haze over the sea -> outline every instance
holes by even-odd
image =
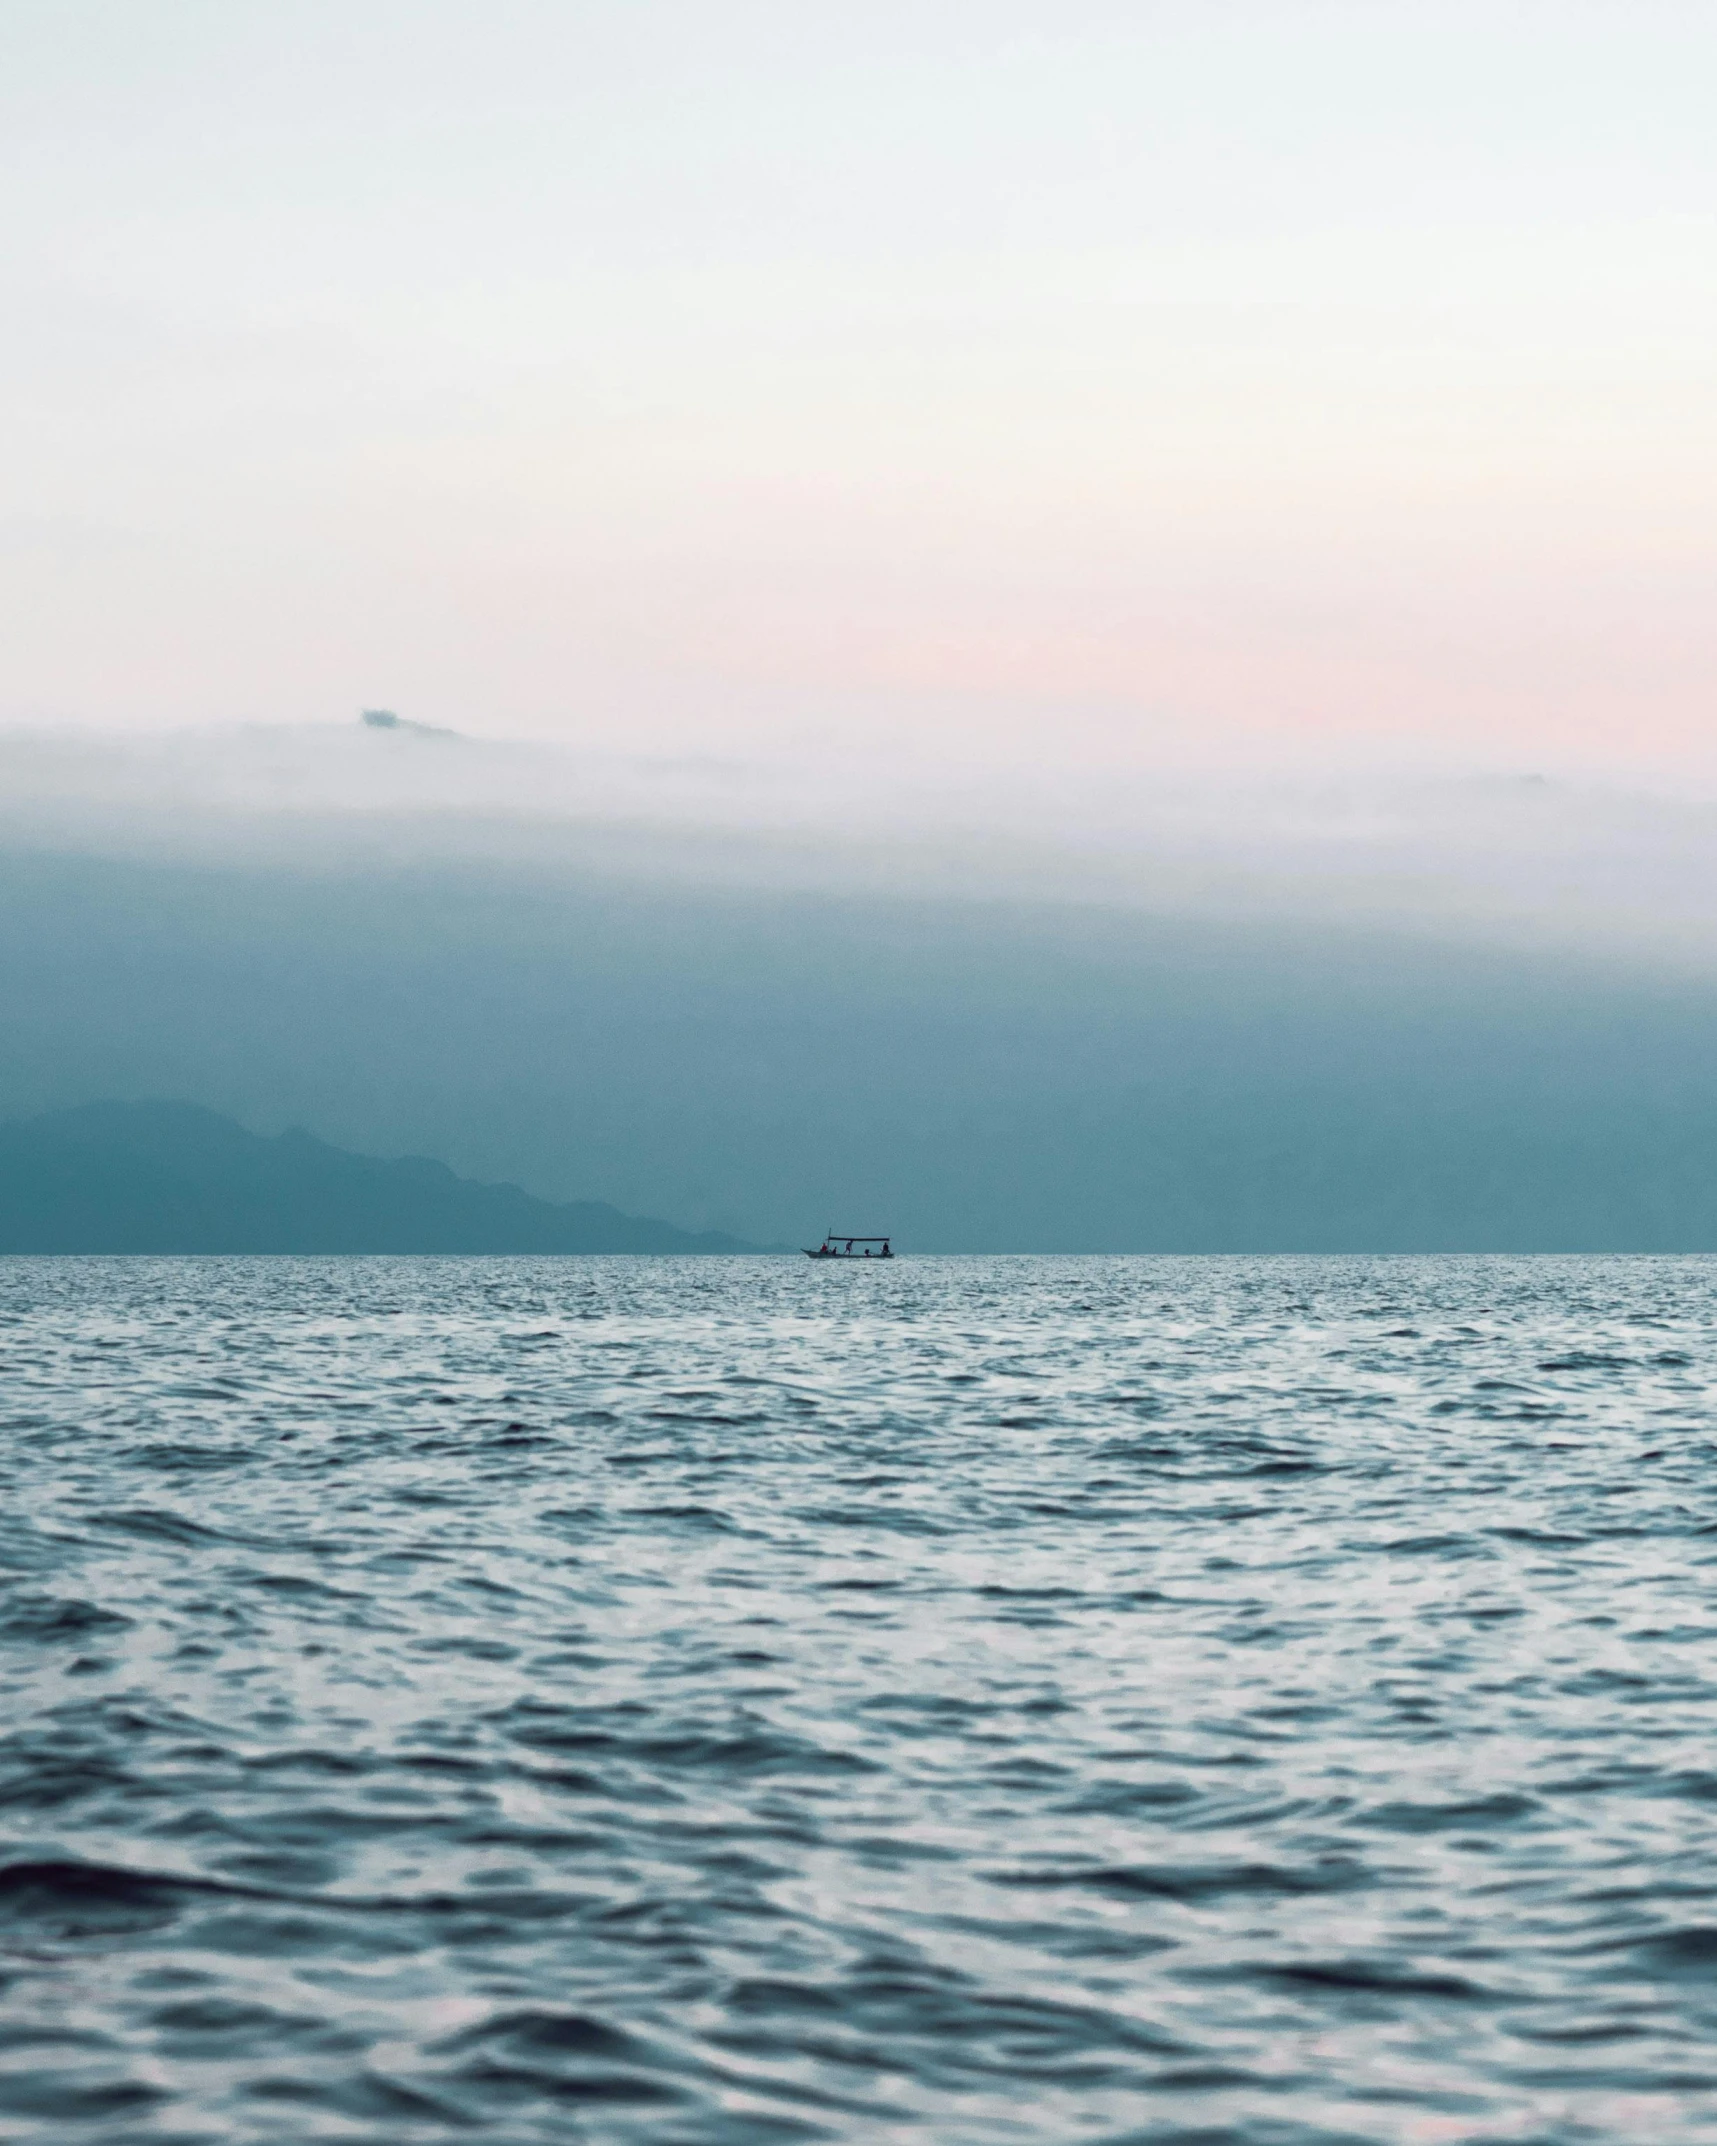
[[[1713,826],[1713,143],[1704,104],[1717,23],[1683,6],[879,6],[854,15],[763,5],[117,7],[10,9],[0,79],[4,301],[0,858],[0,1114],[165,1096],[382,1155],[426,1151],[465,1173],[766,1241],[875,1222],[946,1247],[1701,1245],[1717,1229]]]

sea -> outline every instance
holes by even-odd
[[[1717,1263],[1667,1258],[908,1258],[866,1266],[777,1258],[0,1259],[0,2139],[142,2146],[318,2141],[720,2146],[812,2141],[952,2146],[1560,2146],[1717,2141]]]

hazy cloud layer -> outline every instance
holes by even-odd
[[[362,1151],[430,1153],[473,1175],[765,1240],[874,1225],[939,1248],[1717,1246],[1717,984],[1711,973],[1705,808],[1487,780],[1235,788],[1191,779],[1144,794],[971,786],[832,789],[826,777],[510,751],[358,727],[89,750],[7,741],[0,876],[0,1108],[17,1112],[106,1096],[184,1096],[270,1132],[295,1122]]]
[[[1606,955],[1701,971],[1717,957],[1717,803],[1690,787],[1617,786],[1356,749],[1331,757],[1195,756],[1185,743],[1147,770],[1073,759],[1037,767],[1004,753],[977,759],[899,755],[856,738],[801,758],[650,757],[352,723],[135,735],[0,732],[0,837],[13,844],[144,856],[260,860],[307,871],[386,862],[479,862],[654,882],[1078,901],[1158,914],[1398,928],[1433,938]]]

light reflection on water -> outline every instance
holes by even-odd
[[[907,1260],[860,1271],[787,1260],[0,1260],[0,2119],[10,2136],[126,2140],[729,2140],[1676,2141],[1717,2137],[1714,1265],[1697,1259]]]

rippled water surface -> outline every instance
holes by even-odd
[[[0,1260],[0,2137],[137,2142],[287,2140],[1148,2142],[1709,2141],[1717,2137],[1717,1263],[1691,1260],[911,1260],[859,1271],[785,1260]]]

